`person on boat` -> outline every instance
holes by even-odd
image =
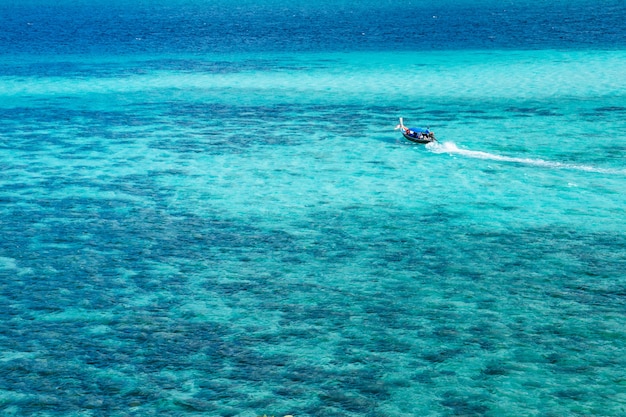
[[[407,129],[409,133],[409,135],[418,139],[423,139],[429,136],[429,132],[430,133],[428,129],[424,129],[420,128],[415,130]]]
[[[417,130],[413,130],[409,128],[405,128],[405,132],[408,136],[419,139],[423,139],[425,135],[424,136],[424,132]]]

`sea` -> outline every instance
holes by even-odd
[[[0,415],[49,417],[188,416],[245,417],[626,416],[626,2],[622,0],[361,0],[55,0],[0,0]],[[430,127],[438,141],[423,146],[405,140],[395,127],[401,116],[407,126]]]

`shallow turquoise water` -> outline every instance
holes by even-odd
[[[624,415],[626,406],[625,320],[626,270],[625,51],[467,50],[412,53],[258,53],[189,55],[12,57],[0,77],[0,211],[2,288],[0,292],[0,407],[5,415],[282,415],[309,416],[546,415]],[[409,144],[393,129],[400,115],[410,124],[431,126],[440,142],[426,146]]]

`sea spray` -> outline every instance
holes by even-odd
[[[552,169],[567,169],[607,174],[622,175],[626,175],[626,169],[619,169],[603,168],[589,165],[577,164],[573,164],[556,161],[549,161],[537,158],[526,158],[506,156],[483,151],[479,151],[459,148],[454,142],[433,142],[426,145],[426,148],[433,153],[442,154],[449,154],[465,156],[469,158],[521,164]]]

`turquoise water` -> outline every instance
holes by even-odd
[[[84,40],[74,53],[31,54],[12,50],[5,53],[0,73],[0,222],[0,411],[6,416],[284,416],[618,416],[626,414],[626,163],[626,53],[624,48],[442,48],[416,51],[375,48],[379,41],[355,50],[293,47],[282,52],[257,47],[197,53],[171,47],[83,55]],[[410,125],[431,127],[439,141],[425,146],[408,143],[394,128],[400,116]]]

